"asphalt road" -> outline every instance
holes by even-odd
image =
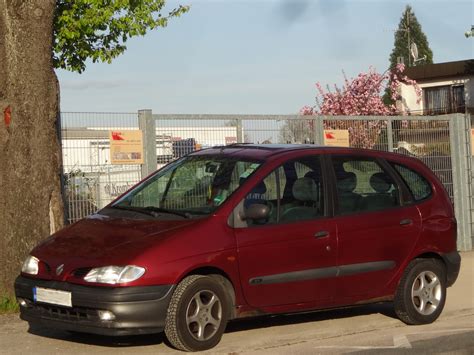
[[[459,278],[455,285],[448,289],[447,302],[441,317],[433,324],[421,326],[407,326],[397,319],[390,304],[378,304],[353,308],[293,315],[285,315],[237,321],[230,323],[220,344],[208,353],[229,354],[328,354],[354,353],[359,354],[428,354],[439,353],[462,354],[474,354],[474,252],[463,253],[463,263]],[[168,346],[162,335],[152,335],[115,338],[84,334],[75,334],[59,331],[37,328],[29,329],[28,324],[18,319],[18,315],[0,315],[0,354],[99,354],[149,354],[164,353],[174,354],[179,353]]]

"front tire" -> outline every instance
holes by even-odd
[[[438,260],[434,259],[414,259],[407,267],[403,275],[397,290],[394,301],[394,308],[397,315],[404,323],[411,325],[416,325],[432,323],[439,317],[444,307],[446,299],[446,272],[444,264]]]
[[[165,333],[167,338],[171,345],[177,349],[185,351],[203,351],[214,347],[219,343],[224,332],[229,316],[229,303],[226,292],[221,284],[211,277],[200,275],[192,275],[183,279],[178,285],[169,304],[167,316],[165,323]]]

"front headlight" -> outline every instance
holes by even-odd
[[[110,266],[95,268],[89,271],[84,278],[85,281],[90,282],[98,283],[115,284],[131,282],[136,280],[142,276],[145,272],[145,269],[141,267],[130,265],[125,266]]]
[[[21,271],[24,273],[33,275],[37,275],[39,270],[39,259],[33,256],[29,255],[22,265],[22,267]]]

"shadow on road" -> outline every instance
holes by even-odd
[[[227,326],[226,333],[230,333],[249,330],[294,324],[314,322],[318,321],[353,317],[378,313],[392,318],[396,318],[391,302],[376,304],[339,309],[294,314],[282,315],[263,316],[232,321]],[[29,333],[40,336],[55,339],[59,339],[84,344],[111,347],[136,347],[163,344],[169,345],[163,333],[155,334],[116,337],[63,331],[33,326],[30,326]]]
[[[136,347],[154,345],[158,345],[162,343],[168,344],[163,333],[142,335],[126,336],[115,337],[109,336],[64,331],[33,326],[30,326],[28,332],[32,334],[53,339],[57,339],[75,342],[89,345],[93,345],[109,347],[127,347],[131,346]]]

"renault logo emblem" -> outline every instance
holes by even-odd
[[[64,264],[59,265],[56,269],[56,275],[58,276],[63,272],[64,268]]]

